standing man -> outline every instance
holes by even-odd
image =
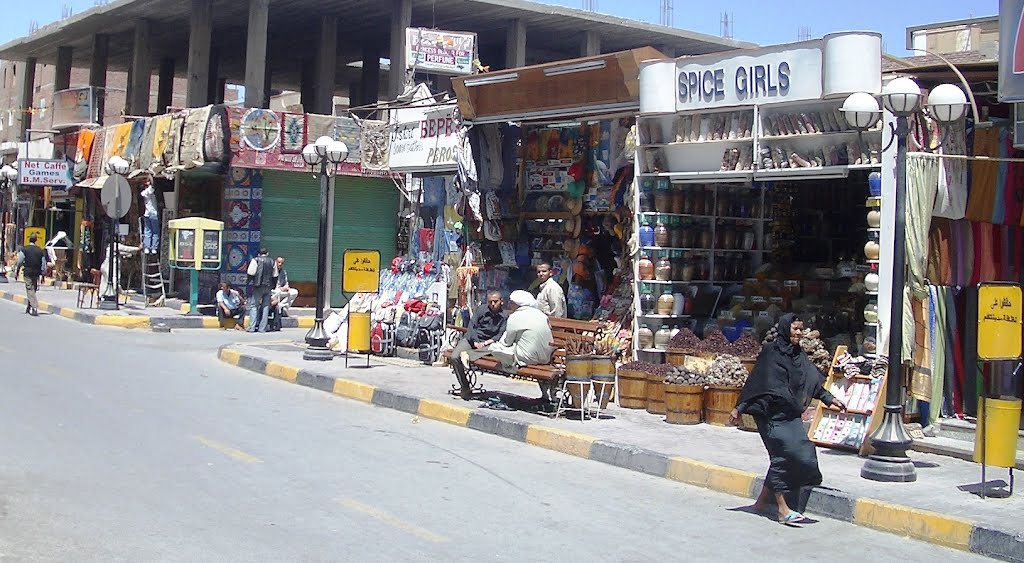
[[[539,283],[539,292],[537,297],[538,309],[549,317],[557,317],[564,318],[567,314],[566,300],[564,292],[560,285],[552,278],[552,269],[550,264],[546,263],[542,263],[537,266],[536,271],[537,279]]]
[[[469,399],[472,394],[472,389],[466,374],[469,362],[469,351],[481,349],[498,341],[506,329],[507,316],[503,310],[504,304],[501,293],[496,291],[487,293],[487,303],[479,307],[474,313],[467,332],[454,348],[451,355],[452,361],[452,368],[461,387],[460,395],[464,399]]]
[[[143,224],[143,246],[145,254],[158,254],[160,246],[160,235],[161,223],[159,215],[156,193],[151,179],[146,182],[144,189],[140,193],[144,203]]]
[[[251,261],[247,270],[249,280],[253,287],[249,314],[250,322],[247,332],[266,332],[270,307],[272,292],[274,288],[275,268],[275,263],[268,255],[269,251],[265,248],[261,248],[258,256]]]
[[[17,277],[21,269],[24,268],[24,278],[27,300],[26,312],[32,316],[38,316],[38,302],[36,294],[38,288],[39,280],[49,263],[49,259],[46,252],[37,245],[38,236],[34,233],[29,236],[29,245],[23,247],[21,252],[22,258],[16,266],[15,278]]]
[[[285,259],[279,255],[276,259],[276,265],[277,275],[276,286],[273,295],[272,302],[276,302],[277,313],[283,317],[287,317],[287,310],[294,302],[298,294],[298,290],[290,287],[286,270],[284,269]]]

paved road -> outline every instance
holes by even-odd
[[[207,561],[612,560],[784,560],[818,558],[855,561],[881,555],[883,559],[959,561],[974,556],[827,520],[795,530],[734,508],[745,504],[738,499],[347,400],[241,371],[214,360],[213,351],[227,341],[280,336],[181,330],[170,335],[87,326],[46,314],[34,319],[22,315],[17,305],[4,302],[0,312],[0,561]]]

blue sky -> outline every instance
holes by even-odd
[[[796,41],[801,27],[809,27],[813,38],[827,33],[848,30],[882,31],[887,51],[897,55],[905,55],[905,27],[977,16],[998,14],[998,0],[722,0],[711,1],[674,0],[674,23],[677,27],[719,36],[721,14],[728,11],[734,21],[733,32],[735,38],[767,45]],[[93,6],[95,0],[2,0],[4,4],[3,22],[0,26],[0,43],[26,35],[33,19],[43,26],[60,18],[63,6],[68,5],[77,14]],[[598,11],[610,14],[658,23],[660,0],[596,0]],[[545,3],[581,8],[583,0],[549,0]]]

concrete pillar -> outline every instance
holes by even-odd
[[[109,36],[104,34],[96,34],[93,38],[93,53],[90,68],[89,81],[89,85],[95,89],[95,93],[97,123],[101,125],[104,123],[106,91],[105,93],[109,48]]]
[[[264,74],[263,95],[267,101],[266,105],[263,109],[269,108],[270,100],[272,96],[272,75],[270,66],[269,61],[265,68]]]
[[[301,63],[300,78],[300,101],[305,112],[311,112],[315,105],[315,85],[316,63],[315,59],[311,58],[304,58]]]
[[[144,116],[149,114],[150,89],[150,82],[152,70],[150,43],[149,39],[151,26],[149,21],[143,19],[135,23],[133,51],[129,84],[130,94],[127,109],[128,115]]]
[[[32,115],[31,111],[34,104],[34,91],[35,75],[37,59],[34,57],[27,57],[25,64],[25,68],[22,77],[19,106],[21,109],[20,130],[18,139],[24,142],[29,140],[27,131],[32,125]]]
[[[406,52],[406,28],[411,27],[412,11],[412,0],[392,0],[393,5],[390,29],[390,42],[389,57],[391,62],[389,71],[388,92],[390,98],[395,99],[404,92],[407,73],[405,66]]]
[[[168,57],[160,60],[158,79],[158,87],[156,113],[161,114],[165,113],[168,106],[172,105],[173,101],[173,94],[175,71],[175,60]]]
[[[512,19],[508,24],[506,31],[505,68],[518,68],[526,65],[526,26],[524,21],[520,19]]]
[[[583,36],[581,43],[581,56],[584,57],[593,56],[601,54],[601,45],[600,36],[594,31],[586,31]]]
[[[191,0],[191,15],[189,32],[189,53],[186,92],[186,107],[200,107],[206,104],[209,84],[209,70],[212,27],[212,0]]]
[[[267,36],[270,0],[249,0],[249,8],[247,34],[245,77],[245,107],[269,108],[268,94],[263,88],[266,79],[267,57]]]
[[[73,47],[67,46],[58,47],[55,71],[54,87],[54,91],[66,90],[70,87],[70,83],[73,58]]]
[[[338,37],[338,18],[334,15],[325,15],[321,18],[319,42],[319,48],[316,59],[316,71],[314,83],[314,105],[312,113],[331,115],[333,111],[333,98],[335,89]]]
[[[363,46],[361,77],[359,100],[359,105],[367,105],[374,104],[379,100],[380,72],[381,68],[380,61],[380,49],[378,45],[369,44]],[[367,110],[366,115],[369,115],[373,111]]]
[[[220,64],[219,52],[215,49],[211,49],[209,71],[205,104],[211,104],[219,97],[223,97],[223,94],[218,95],[217,88],[220,83],[219,76],[219,62]]]

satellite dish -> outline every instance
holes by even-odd
[[[131,193],[130,186],[127,180],[122,176],[116,174],[108,176],[104,182],[100,192],[100,199],[108,216],[117,219],[123,218],[128,212],[131,206]]]

